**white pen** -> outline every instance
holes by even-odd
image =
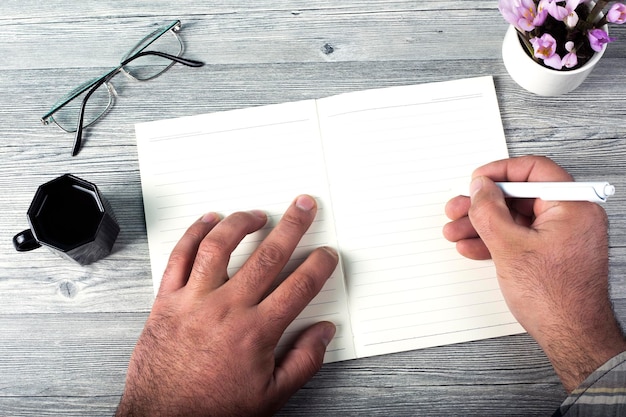
[[[577,201],[606,202],[607,198],[615,194],[615,187],[607,182],[497,182],[496,184],[501,188],[507,198],[538,198],[548,201]]]

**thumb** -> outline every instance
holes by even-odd
[[[470,193],[471,203],[468,215],[472,225],[491,254],[493,258],[496,253],[506,248],[516,235],[520,233],[520,226],[516,224],[505,201],[503,193],[499,187],[491,180],[487,177],[481,176],[473,179],[470,185]]]
[[[336,328],[334,324],[329,322],[320,322],[306,329],[298,338],[291,349],[288,351],[275,370],[275,380],[279,395],[283,395],[285,400],[292,395],[312,378],[322,366],[326,349],[335,334]]]

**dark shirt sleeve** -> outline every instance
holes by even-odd
[[[573,391],[553,415],[553,417],[575,417],[580,416],[593,417],[626,416],[626,351],[611,359],[593,373],[578,387]]]

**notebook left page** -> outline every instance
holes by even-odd
[[[336,247],[336,242],[316,110],[314,100],[290,103],[144,123],[136,125],[139,161],[154,289],[157,290],[171,250],[187,228],[205,212],[215,211],[225,216],[236,211],[252,209],[263,209],[269,216],[268,226],[245,238],[231,257],[228,273],[232,276],[278,221],[286,208],[297,195],[305,193],[317,198],[319,209],[315,222],[303,238],[283,273],[284,277],[304,260],[314,248],[324,245]],[[354,347],[341,268],[338,268],[320,293],[287,330],[279,348],[286,345],[299,331],[318,321],[327,320],[337,324],[337,334],[327,351],[325,362],[354,358]]]

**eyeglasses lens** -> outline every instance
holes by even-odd
[[[149,51],[157,51],[176,56],[182,55],[183,47],[181,40],[172,28],[164,33],[160,30],[148,36],[125,56],[130,57],[138,52]],[[153,55],[146,55],[133,60],[128,64],[123,67],[123,70],[132,77],[138,80],[144,81],[158,76],[174,64],[174,62],[165,58]]]
[[[84,126],[88,126],[98,120],[111,106],[113,99],[111,88],[107,83],[104,83],[96,89],[90,97],[86,104],[84,119]],[[71,101],[54,113],[52,120],[61,128],[67,132],[75,132],[77,128],[79,113],[84,98],[91,88],[80,87],[74,91],[84,90],[74,97]],[[91,85],[92,81],[86,84]],[[70,93],[71,96],[77,93]]]

